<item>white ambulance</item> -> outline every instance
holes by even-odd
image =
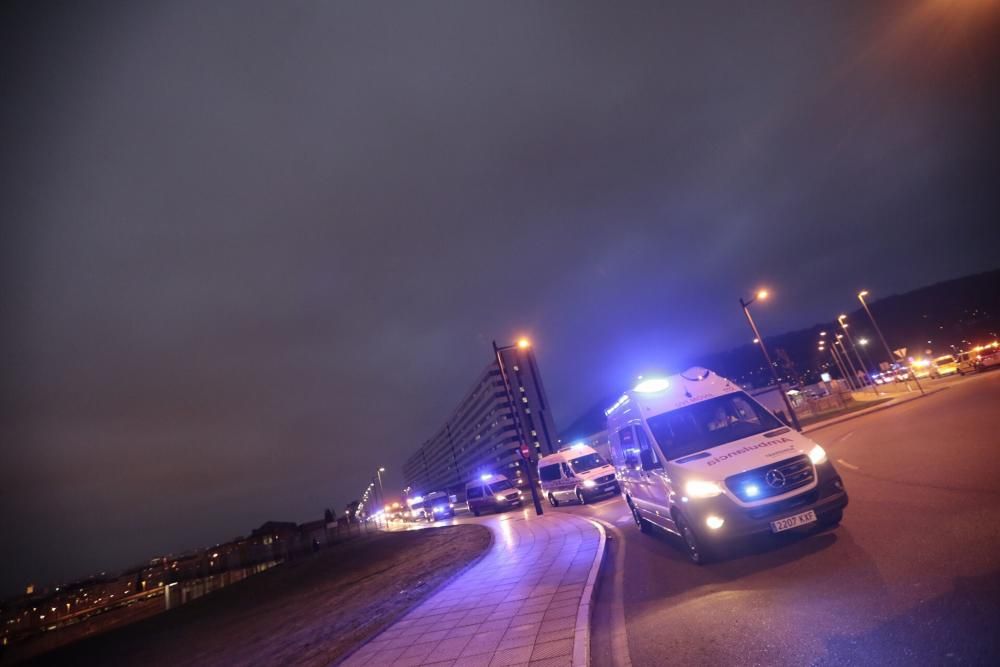
[[[577,444],[561,449],[556,453],[540,458],[538,465],[539,479],[543,494],[553,506],[558,507],[561,502],[575,500],[582,504],[602,495],[619,494],[620,488],[615,473],[615,469],[595,449],[583,444]]]
[[[762,533],[777,533],[805,526],[838,524],[849,500],[841,479],[822,447],[780,422],[776,417],[736,385],[704,368],[693,368],[678,375],[642,381],[606,411],[613,458],[624,497],[639,528],[646,532],[652,524],[682,537],[690,560],[703,564],[725,542]]]

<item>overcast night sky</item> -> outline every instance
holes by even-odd
[[[276,2],[8,3],[0,23],[2,109],[3,420],[0,426],[0,594],[234,537],[269,519],[307,521],[356,497],[377,465],[388,466],[390,487],[398,488],[402,460],[437,429],[489,360],[491,342],[531,336],[559,426],[650,368],[676,372],[685,359],[745,342],[747,334],[736,299],[766,283],[776,298],[759,311],[760,325],[773,333],[833,318],[863,285],[877,297],[998,266],[998,2],[928,0],[905,3],[799,3],[735,5],[566,2]]]

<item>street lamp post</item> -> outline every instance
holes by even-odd
[[[748,322],[752,330],[754,336],[759,345],[772,376],[777,386],[782,399],[789,413],[790,418],[797,432],[802,430],[796,414],[783,388],[780,380],[772,363],[762,336],[761,336],[749,311],[749,307],[755,300],[759,299],[764,300],[769,296],[767,290],[759,290],[755,296],[746,301],[741,297],[739,301]]]
[[[853,349],[859,365],[863,373],[862,387],[870,383],[874,393],[877,395],[879,393],[877,387],[871,379],[866,365],[862,359],[859,349],[852,339],[848,330],[848,325],[845,321],[847,316],[843,314],[838,316],[837,320],[847,339]],[[846,346],[843,347],[846,351]]]
[[[831,344],[830,349],[831,354],[841,372],[844,379],[848,384],[849,390],[853,391],[855,387],[855,383],[843,362],[840,358],[841,357],[836,349],[836,339],[833,340],[835,341]]]
[[[509,410],[514,421],[515,429],[519,443],[518,450],[525,464],[524,466],[528,483],[530,488],[536,515],[541,516],[543,511],[531,465],[532,460],[530,456],[524,457],[522,447],[528,447],[528,451],[531,451],[521,425],[520,419],[515,406],[512,394],[512,390],[502,358],[501,352],[512,349],[528,347],[529,343],[526,339],[520,339],[516,344],[503,347],[498,347],[494,339],[493,344],[493,349],[504,386]]]
[[[381,473],[385,472],[385,467],[379,467],[376,472],[378,482],[379,494],[381,496],[381,500],[383,521],[383,527],[388,528],[387,521],[385,517],[385,502],[384,489],[383,484],[381,478]]]
[[[895,358],[870,309],[864,297],[870,293],[866,290],[862,290],[858,295],[859,300],[868,316],[880,339],[886,352],[891,369],[894,362]],[[916,376],[915,372],[911,372],[921,394],[924,395],[924,391],[921,384]]]
[[[831,344],[829,351],[834,362],[843,379],[848,383],[849,388],[853,389],[850,379],[843,365],[840,361],[835,350],[835,346]],[[819,342],[819,350],[821,353],[826,350],[827,341],[825,337],[827,334],[826,330],[820,333],[821,338]]]
[[[859,391],[863,388],[863,384],[861,384],[857,376],[857,370],[847,351],[843,341],[843,334],[836,334],[835,339],[835,344],[840,344],[840,349],[838,353],[843,361],[845,361],[854,379],[852,386],[853,390],[856,384]]]
[[[877,365],[873,363],[872,357],[869,353],[867,347],[870,341],[866,337],[861,337],[857,340],[857,344],[859,352],[865,361],[868,368],[877,369]]]

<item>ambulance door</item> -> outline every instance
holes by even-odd
[[[649,507],[653,514],[650,519],[665,528],[674,529],[674,524],[670,512],[670,500],[672,496],[672,483],[667,473],[663,460],[648,434],[643,424],[634,425],[639,461],[639,473],[643,481]]]
[[[652,490],[647,476],[643,470],[640,458],[640,449],[636,437],[636,425],[630,424],[619,429],[616,434],[621,450],[623,465],[620,469],[620,474],[628,496],[634,505],[652,520],[656,517]]]

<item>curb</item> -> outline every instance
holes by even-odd
[[[908,397],[904,399],[893,399],[886,403],[869,408],[856,411],[850,414],[832,418],[828,420],[807,426],[803,428],[802,433],[806,433],[837,424],[902,405],[918,399],[925,398],[941,391],[948,389],[948,387],[941,387],[932,390],[920,395]]]
[[[598,530],[599,538],[597,552],[582,593],[580,606],[578,610],[574,635],[574,642],[572,663],[574,667],[588,667],[590,663],[590,630],[592,609],[596,598],[596,583],[598,574],[604,559],[606,546],[606,530],[599,522],[587,518],[586,520]]]

